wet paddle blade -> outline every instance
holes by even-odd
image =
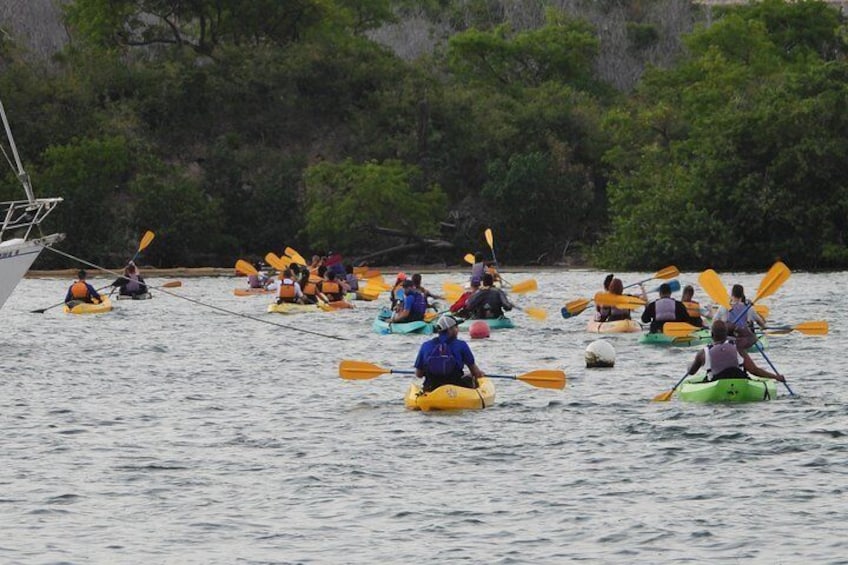
[[[757,302],[762,299],[773,294],[780,288],[790,276],[791,272],[784,263],[778,261],[771,267],[762,280],[755,297],[753,301]]]
[[[566,376],[565,372],[557,370],[535,370],[518,376],[515,378],[538,388],[563,389],[566,384]]]
[[[671,399],[675,389],[671,389],[660,394],[651,399],[655,402],[666,402]]]
[[[236,272],[237,271],[247,275],[254,275],[259,274],[255,267],[248,262],[242,259],[238,259],[235,265]]]
[[[377,365],[363,361],[349,360],[341,360],[339,367],[339,376],[344,379],[353,380],[366,380],[375,378],[383,374],[391,372],[391,369],[381,367]]]
[[[526,293],[534,291],[538,289],[538,285],[536,279],[527,279],[529,280],[522,281],[512,286],[509,290],[514,293]]]
[[[666,280],[675,278],[680,275],[679,269],[675,266],[672,265],[660,270],[661,271],[656,272],[653,278]]]
[[[446,282],[442,284],[443,291],[447,294],[453,294],[460,295],[464,292],[464,288],[460,285],[455,283]]]
[[[465,262],[471,265],[475,264],[475,257],[472,253],[467,253],[464,257]]]
[[[770,312],[769,307],[765,305],[759,304],[755,304],[753,308],[754,308],[755,312],[765,319],[767,319]]]
[[[147,230],[143,236],[140,242],[137,253],[139,253],[148,247],[153,240],[155,236],[154,232]]]
[[[604,292],[597,292],[594,298],[595,303],[601,306],[606,306],[615,307],[621,309],[634,309],[645,305],[645,301],[637,297],[626,295],[620,295]]]
[[[280,258],[275,253],[270,252],[265,255],[265,260],[267,264],[268,264],[278,271],[281,271],[285,269],[285,267],[282,263]]]
[[[591,301],[590,299],[584,299],[580,298],[568,302],[565,306],[566,311],[572,316],[578,315],[584,311],[590,305]]]
[[[305,260],[297,251],[290,247],[286,247],[284,251],[285,255],[286,255],[290,258],[292,262],[302,265],[307,265]]]
[[[726,289],[719,276],[713,269],[708,269],[699,275],[698,281],[700,285],[713,301],[726,308],[730,308],[729,296]]]
[[[663,326],[663,334],[673,337],[686,337],[701,329],[691,324],[684,322],[666,322]]]
[[[547,319],[548,315],[544,309],[536,307],[527,307],[522,309],[527,315],[536,320],[543,321]]]
[[[484,235],[488,245],[489,245],[490,249],[493,249],[493,234],[491,229],[487,228],[484,233]]]

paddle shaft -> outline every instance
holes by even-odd
[[[515,380],[519,380],[519,376],[515,375],[506,375],[492,374],[484,373],[483,376],[489,378],[494,378]],[[416,370],[400,369],[387,369],[386,373],[387,372],[393,374],[416,374]]]

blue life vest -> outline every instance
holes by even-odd
[[[413,293],[414,301],[410,310],[410,317],[415,317],[421,319],[424,315],[426,313],[427,305],[426,299],[422,293],[416,291]]]
[[[442,377],[446,378],[455,376],[457,373],[461,373],[461,367],[459,367],[455,357],[452,353],[446,340],[441,337],[437,338],[439,342],[433,349],[425,363],[427,375],[433,377]]]

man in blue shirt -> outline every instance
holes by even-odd
[[[456,319],[449,315],[443,315],[436,324],[438,336],[422,344],[415,362],[416,376],[425,379],[422,387],[424,391],[431,391],[441,386],[448,384],[470,388],[477,388],[477,379],[485,376],[476,364],[474,357],[467,343],[458,339],[458,324]],[[463,369],[466,365],[472,375],[463,375]]]
[[[423,320],[426,312],[427,305],[426,300],[422,294],[416,288],[412,280],[407,280],[403,281],[404,300],[400,311],[394,314],[391,320],[392,323],[403,323]]]

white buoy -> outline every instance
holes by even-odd
[[[615,363],[615,351],[612,345],[608,342],[604,340],[596,340],[588,345],[585,352],[586,368],[613,367]]]

